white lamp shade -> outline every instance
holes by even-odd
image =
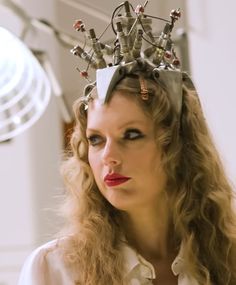
[[[39,118],[47,107],[51,93],[51,88],[50,83],[44,70],[36,58],[23,42],[22,42],[15,36],[5,29],[0,27],[0,141],[5,141],[14,137],[34,124]]]

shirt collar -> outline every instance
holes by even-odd
[[[121,248],[125,261],[125,268],[126,274],[129,274],[136,266],[140,264],[140,262],[138,258],[137,254],[134,249],[131,248],[126,242],[122,243],[122,248]]]
[[[132,248],[125,242],[123,243],[122,244],[122,250],[125,261],[125,271],[126,276],[130,274],[137,266],[141,266],[141,270],[140,271],[143,277],[149,279],[155,279],[156,277],[155,271],[153,265],[145,259],[140,255]],[[183,248],[182,244],[179,253],[172,263],[171,268],[174,275],[176,276],[183,272],[184,268],[183,249]]]
[[[175,276],[179,275],[179,274],[184,272],[184,262],[183,253],[183,249],[184,247],[182,242],[179,253],[175,259],[174,260],[171,266],[172,271]]]

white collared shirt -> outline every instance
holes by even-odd
[[[18,283],[18,285],[74,285],[79,278],[77,268],[68,268],[64,263],[62,257],[62,253],[57,241],[55,240],[45,244],[34,251],[31,254],[27,259],[22,269]],[[152,285],[152,280],[156,278],[154,267],[147,261],[130,247],[124,243],[122,246],[122,251],[124,255],[125,263],[125,276],[127,285]],[[183,259],[181,257],[181,250],[180,253],[176,258],[172,264],[172,270],[174,275],[178,276],[178,285],[199,285],[193,278],[189,277],[185,271]],[[103,284],[107,285],[111,284]]]
[[[152,280],[156,278],[155,270],[152,264],[146,260],[140,255],[133,250],[132,248],[125,244],[122,248],[123,253],[125,257],[126,265],[125,263],[126,276],[127,284],[132,285],[152,285]],[[173,262],[171,266],[172,271],[175,276],[178,276],[178,285],[198,285],[197,281],[189,276],[188,275],[184,267],[184,261],[182,257],[182,249]]]

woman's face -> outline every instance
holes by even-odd
[[[88,119],[86,132],[89,144],[89,150],[88,154],[89,162],[99,189],[104,197],[116,208],[122,210],[127,211],[140,207],[156,207],[165,186],[166,179],[161,162],[161,152],[155,143],[153,122],[131,96],[127,96],[116,90],[108,104],[102,104],[96,99],[90,102],[88,110]]]

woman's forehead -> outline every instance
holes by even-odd
[[[93,125],[106,124],[113,124],[120,125],[125,124],[129,122],[146,123],[146,122],[150,123],[151,119],[147,115],[138,103],[136,98],[134,94],[128,96],[123,92],[118,91],[114,91],[114,93],[109,102],[105,104],[97,99],[99,98],[95,98],[89,103],[88,114],[88,128]]]

